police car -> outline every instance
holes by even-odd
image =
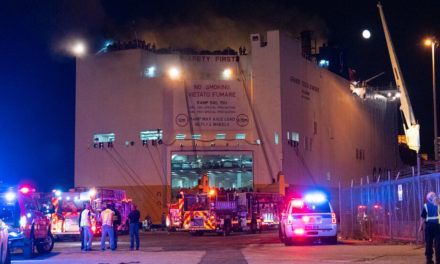
[[[279,239],[287,245],[291,245],[298,242],[304,242],[312,240],[318,240],[332,244],[337,244],[337,223],[336,216],[331,205],[324,193],[317,192],[307,194],[302,198],[291,199],[288,204],[286,210],[282,215],[279,230]]]

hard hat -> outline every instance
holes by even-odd
[[[431,202],[433,201],[436,195],[434,192],[428,192],[427,196],[426,197],[427,200]]]

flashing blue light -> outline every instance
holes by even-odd
[[[9,192],[5,194],[5,197],[8,202],[11,202],[15,200],[16,198],[16,194],[13,192]]]
[[[114,41],[106,41],[105,44],[105,48],[106,48],[114,43],[112,42]]]
[[[30,213],[28,213],[26,214],[27,218],[31,218],[32,214]]]
[[[150,67],[146,69],[144,75],[150,78],[151,78],[155,77],[156,69],[156,67],[154,66],[150,66]]]
[[[319,66],[322,67],[327,67],[328,69],[329,65],[329,61],[327,60],[323,60],[325,59],[319,61]]]
[[[57,197],[61,196],[61,191],[60,190],[56,190],[55,193],[55,194]]]
[[[316,192],[314,193],[310,193],[305,195],[305,201],[309,203],[317,203],[315,204],[323,203],[327,201],[327,199],[326,195],[320,192]]]

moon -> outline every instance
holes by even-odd
[[[371,32],[369,30],[365,29],[364,31],[363,29],[362,35],[364,39],[369,39],[371,36]]]

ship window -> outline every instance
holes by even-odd
[[[200,140],[201,136],[201,134],[193,134],[192,136],[191,134],[191,139]]]
[[[275,144],[278,144],[279,143],[279,139],[278,134],[279,133],[275,132]]]
[[[239,140],[244,140],[246,138],[246,134],[236,134],[236,139]]]
[[[160,129],[155,129],[157,130],[153,130],[141,131],[140,134],[140,139],[143,140],[158,140],[163,138],[163,131]]]
[[[177,140],[181,140],[185,139],[186,135],[187,134],[176,134],[176,138]]]
[[[101,143],[114,142],[115,138],[115,134],[113,133],[109,133],[105,134],[95,134],[94,137],[94,142],[97,143]]]
[[[298,142],[299,142],[299,134],[296,132],[292,132],[292,140]]]
[[[216,134],[216,139],[218,140],[222,140],[226,138],[226,134]]]
[[[290,140],[290,134],[288,130],[287,133],[287,140]]]

